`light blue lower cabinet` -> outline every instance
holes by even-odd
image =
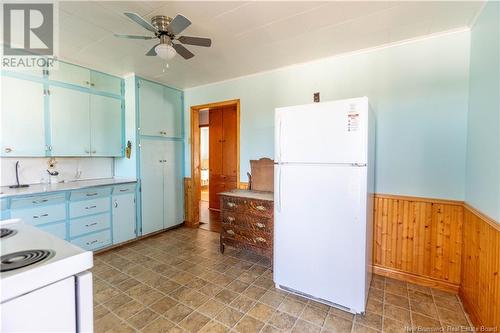
[[[107,229],[99,232],[94,233],[80,237],[72,239],[70,242],[86,250],[96,250],[112,245],[111,238],[111,229]]]
[[[99,230],[108,229],[111,227],[110,215],[108,212],[103,214],[94,215],[70,220],[70,238],[74,238],[82,235],[94,232]]]
[[[61,221],[61,222],[49,224],[47,225],[42,225],[36,226],[40,229],[46,232],[53,234],[53,235],[62,239],[66,239],[66,223],[65,221]]]
[[[116,244],[124,242],[136,238],[136,221],[135,217],[136,215],[135,192],[113,195],[112,200],[112,209],[113,231],[113,243]],[[119,189],[124,190],[124,187]]]

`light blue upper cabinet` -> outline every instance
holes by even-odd
[[[183,143],[180,141],[168,141],[164,143],[166,156],[164,164],[164,215],[164,228],[168,228],[179,224],[183,222],[183,211],[184,207],[183,202],[183,194],[182,163]]]
[[[90,87],[93,89],[104,92],[117,95],[121,95],[122,89],[122,81],[120,78],[116,77],[106,74],[100,72],[92,71],[90,79]]]
[[[139,99],[140,121],[140,135],[168,137],[180,138],[182,133],[182,92],[148,81],[139,80]]]
[[[81,91],[52,86],[50,89],[50,121],[52,156],[90,156],[90,122],[89,107],[90,101],[89,94]]]
[[[1,133],[1,151],[0,155],[5,157],[14,156],[45,156],[46,152],[45,137],[44,114],[44,91],[42,83],[25,80],[2,75],[2,92]]]
[[[90,95],[90,129],[91,127],[90,138],[91,144],[90,144],[92,156],[122,156],[123,152],[122,125],[122,115],[121,100],[109,97],[97,95]]]
[[[166,87],[164,87],[164,101],[166,117],[166,123],[165,136],[170,137],[180,138],[182,135],[182,92],[177,90]]]
[[[48,76],[49,80],[57,81],[61,82],[75,85],[88,88],[90,87],[90,75],[91,71],[86,68],[59,61],[58,64],[58,68],[49,70],[49,74]]]

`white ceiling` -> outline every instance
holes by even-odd
[[[361,2],[356,1],[300,2],[173,2],[151,1],[130,2],[129,1],[59,2],[59,52],[61,58],[117,75],[133,73],[180,88],[187,88],[316,59],[463,27],[469,26],[483,5],[482,1],[466,2]],[[211,48],[187,46],[196,56],[188,61],[177,56],[169,62],[169,68],[163,73],[163,61],[157,57],[145,57],[145,53],[155,44],[156,40],[144,41],[113,38],[113,33],[137,34],[149,35],[147,31],[123,16],[123,11],[132,11],[148,19],[157,14],[172,16],[180,12],[194,23],[182,33],[186,35],[211,37],[213,42]]]

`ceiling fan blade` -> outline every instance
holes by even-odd
[[[175,35],[181,32],[186,29],[190,24],[191,26],[191,21],[179,13],[170,23],[167,27],[168,32],[169,32]]]
[[[211,39],[207,38],[200,37],[182,36],[181,35],[178,39],[181,43],[185,44],[198,46],[209,47],[211,46]]]
[[[156,56],[157,54],[155,50],[156,46],[160,45],[160,43],[159,43],[155,45],[144,55],[149,56]]]
[[[142,18],[142,17],[135,13],[129,12],[125,12],[124,15],[125,15],[132,20],[146,29],[152,32],[157,32],[157,29],[148,22]]]
[[[114,34],[114,36],[119,38],[134,39],[141,39],[148,40],[153,39],[158,37],[152,36],[144,36],[130,35],[118,34]]]
[[[178,54],[182,56],[185,59],[189,59],[193,57],[195,55],[192,53],[186,48],[183,45],[179,44],[172,44],[172,45]]]

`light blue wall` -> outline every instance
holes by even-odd
[[[483,213],[500,222],[500,72],[500,2],[488,2],[471,31],[470,89],[468,123],[467,157],[466,202]]]
[[[382,49],[340,57],[336,57],[209,85],[185,90],[185,109],[187,132],[189,134],[189,106],[239,98],[241,102],[241,120],[240,124],[241,148],[241,181],[246,181],[246,173],[249,168],[249,160],[266,156],[273,157],[273,113],[275,107],[311,103],[313,92],[321,92],[321,101],[363,96],[368,96],[377,117],[376,168],[376,192],[383,193],[464,200],[465,182],[465,155],[468,94],[469,32],[464,31]],[[190,160],[189,141],[186,143],[186,175],[190,176]]]

